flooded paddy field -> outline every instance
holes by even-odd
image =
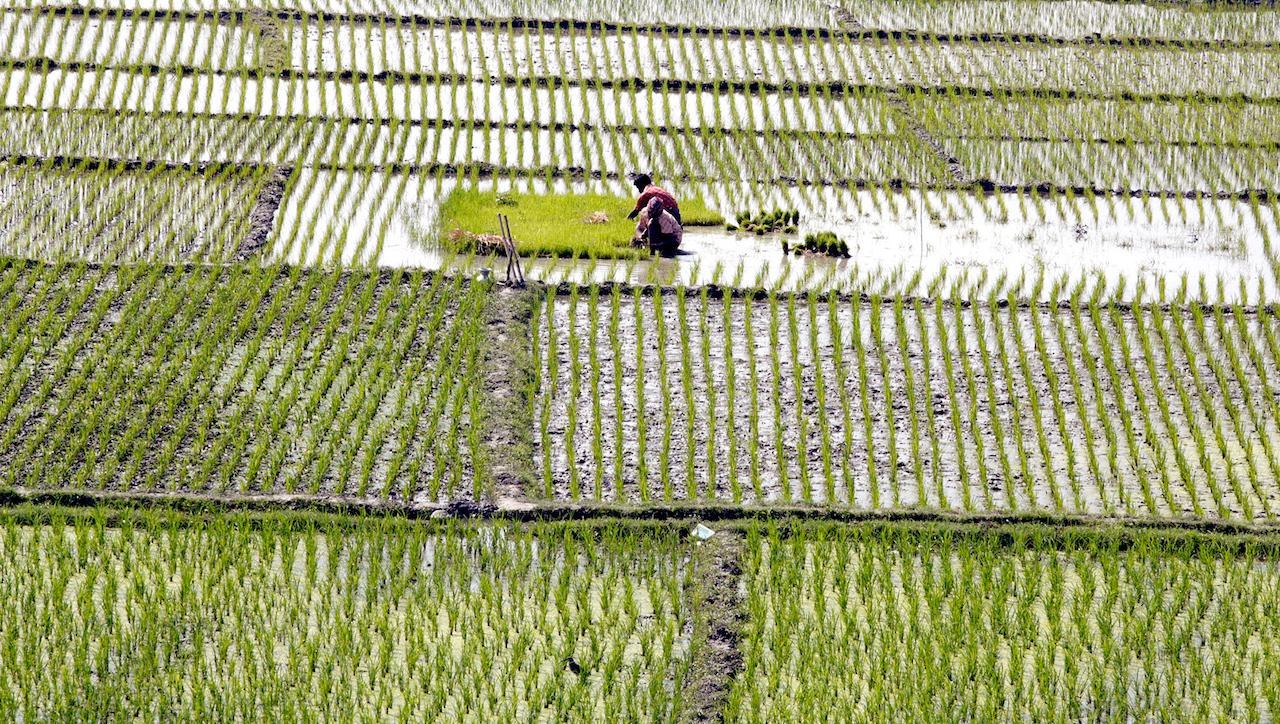
[[[624,291],[615,286],[546,299],[536,318],[539,396],[534,407],[536,454],[547,496],[624,502],[706,500],[753,504],[798,502],[868,509],[924,508],[963,511],[1042,511],[1105,515],[1269,519],[1277,506],[1280,432],[1275,392],[1275,315],[1239,308],[1208,312],[1181,304],[1122,307],[1094,302],[1079,293],[1042,306],[781,295],[764,300],[719,298],[684,288]]]
[[[0,595],[16,604],[0,617],[0,719],[281,719],[599,721],[1274,720],[1280,709],[1274,616],[1280,529],[1280,174],[1280,13],[1268,4],[999,0],[585,0],[103,0],[0,3]],[[645,174],[679,201],[685,226],[679,249],[652,255],[631,219]]]
[[[517,323],[537,386],[529,428],[532,493],[591,478],[575,495],[635,501],[650,452],[635,451],[637,431],[584,422],[580,407],[593,401],[555,376],[594,358],[606,384],[646,391],[654,365],[683,366],[682,339],[705,358],[680,405],[649,409],[658,396],[618,401],[627,425],[669,414],[694,426],[686,451],[665,450],[671,470],[694,466],[664,497],[729,499],[979,509],[1054,507],[1084,513],[1265,518],[1270,502],[1271,401],[1260,391],[1277,288],[1275,193],[1280,134],[1274,119],[1272,17],[1220,12],[1216,31],[1184,9],[1103,8],[1083,1],[1053,6],[1063,23],[1047,28],[1028,4],[955,3],[731,5],[713,22],[684,8],[657,22],[627,3],[576,8],[569,23],[556,3],[500,11],[489,3],[280,4],[255,11],[195,3],[0,8],[0,244],[18,301],[42,327],[13,329],[7,373],[19,381],[5,417],[10,479],[35,487],[161,488],[397,496],[407,504],[486,495],[491,480],[476,456],[489,400],[470,391],[488,346],[489,278],[503,278],[504,261],[457,252],[440,211],[458,188],[543,195],[602,193],[617,203],[571,213],[617,219],[631,210],[629,175],[640,170],[729,220],[781,208],[796,214],[792,230],[755,234],[721,226],[691,227],[678,254],[662,258],[624,249],[613,258],[524,258],[541,312]],[[918,394],[947,394],[942,418],[961,415],[935,454],[901,448],[924,404],[894,410],[910,379]],[[1220,350],[1210,336],[1181,347],[1197,303],[1224,313],[1241,369],[1204,367]],[[1092,380],[1103,347],[1128,362],[1034,425],[1027,394],[1047,401],[1063,379]],[[749,465],[731,428],[769,418],[775,386],[778,407],[808,411],[751,439],[765,450]],[[125,397],[82,429],[58,410],[84,407],[120,385]],[[1141,436],[1182,432],[1206,429],[1206,451],[1190,455]],[[596,285],[619,282],[668,290],[662,311],[651,293],[615,300]],[[848,254],[796,253],[809,235],[830,235]],[[843,446],[831,461],[805,446],[814,426]],[[1016,336],[1044,359],[1000,367]],[[168,409],[174,421],[132,431],[136,410]],[[1030,454],[1020,484],[1003,468],[1011,444]],[[1133,440],[1105,436],[1103,421],[1136,420]],[[1091,468],[1080,437],[1086,427],[1106,438]],[[581,467],[590,446],[626,464]],[[71,267],[88,296],[47,278]],[[112,384],[97,371],[98,357],[131,374]],[[567,354],[566,340],[596,339],[595,351]],[[1200,389],[1170,372],[1181,364],[1199,371]],[[854,380],[854,360],[866,367],[867,407]],[[719,405],[700,423],[692,417],[708,395]],[[1081,330],[1058,303],[1081,302]],[[188,312],[167,305],[181,297],[206,300]],[[688,294],[683,316],[670,317],[675,293]],[[208,345],[193,330],[229,330]],[[743,289],[721,310],[718,293]],[[115,346],[125,330],[142,344]],[[1152,318],[1151,305],[1182,311]],[[784,295],[780,317],[767,295]]]

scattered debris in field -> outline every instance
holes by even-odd
[[[692,537],[699,541],[707,541],[715,535],[715,531],[700,522],[695,527],[691,533]]]
[[[503,249],[503,237],[497,234],[476,233],[461,229],[455,229],[447,233],[447,238],[451,242],[450,246],[457,252],[470,252],[481,256],[485,256],[500,253]]]

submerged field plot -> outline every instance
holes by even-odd
[[[0,0],[0,599],[0,720],[316,719],[488,721],[1275,721],[1280,711],[1280,111],[1280,14],[1271,3],[1084,0],[260,0]],[[636,233],[645,175],[659,186],[660,256]]]
[[[534,405],[535,443],[546,497],[640,503],[688,500],[759,503],[811,503],[877,510],[911,508],[969,511],[1050,511],[1082,514],[1270,520],[1280,503],[1276,317],[1271,309],[1161,302],[1117,305],[1078,287],[1049,303],[1028,305],[1011,298],[894,299],[765,293],[741,297],[717,291],[612,286],[547,297],[535,318],[538,395]]]
[[[272,3],[255,9],[224,3],[108,2],[0,7],[0,242],[6,298],[0,452],[5,484],[28,488],[357,499],[408,506],[529,496],[548,502],[806,504],[879,510],[1012,511],[1269,521],[1280,504],[1275,316],[1277,119],[1280,26],[1273,11],[1082,2],[732,3],[717,14],[671,2],[657,18],[632,3]],[[484,234],[498,205],[462,222],[448,209],[491,195],[572,216],[556,240],[527,220],[525,250],[564,257],[525,260],[541,301],[532,319],[497,320],[488,281],[470,282],[490,261],[458,255],[451,233]],[[713,226],[690,228],[684,256],[638,260],[627,246],[628,173],[652,172]],[[714,221],[792,208],[794,230],[744,234]],[[808,233],[834,234],[849,258],[792,253]],[[608,247],[581,231],[587,216],[618,228]],[[613,279],[647,283],[644,293],[596,285]]]
[[[858,248],[859,267],[892,271],[912,257],[924,267],[1042,265],[1078,280],[1098,271],[1138,278],[1185,271],[1275,288],[1272,244],[1277,143],[1275,76],[1279,33],[1273,11],[1160,7],[1126,3],[954,2],[731,4],[714,13],[665,2],[660,22],[631,3],[564,6],[559,3],[279,3],[255,10],[222,3],[39,5],[0,9],[0,164],[72,169],[64,181],[24,180],[20,197],[42,187],[63,206],[102,207],[111,194],[82,188],[88,176],[101,185],[103,169],[165,168],[197,177],[169,208],[192,210],[156,228],[176,227],[168,236],[260,234],[263,258],[318,265],[450,266],[451,256],[441,253],[440,199],[456,187],[624,194],[626,173],[649,170],[685,197],[703,196],[725,218],[781,206],[802,211],[801,233],[834,230]],[[2,238],[0,248],[24,255],[97,257],[74,245]],[[236,231],[237,194],[271,202],[248,226],[262,231]],[[689,249],[709,267],[735,255],[696,240]],[[221,245],[199,238],[162,248],[180,257]],[[147,175],[142,187],[162,197],[174,181]],[[573,269],[536,265],[534,275],[573,278]],[[279,173],[284,188],[263,195],[261,184]],[[1045,250],[1060,241],[1082,247],[1082,254]],[[858,271],[844,264],[828,280],[833,284]]]

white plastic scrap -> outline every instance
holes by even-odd
[[[700,541],[705,541],[711,538],[716,532],[703,524],[699,523],[693,530],[691,534],[694,538]]]

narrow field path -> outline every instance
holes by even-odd
[[[695,612],[692,649],[703,653],[692,662],[682,722],[719,722],[724,720],[725,703],[734,679],[743,668],[743,656],[740,646],[743,628],[747,615],[741,590],[743,570],[744,542],[740,531],[721,530],[708,540],[698,543],[694,555],[695,575],[692,607]]]
[[[486,340],[483,364],[483,380],[488,401],[486,416],[482,424],[486,463],[493,480],[493,493],[499,507],[518,503],[534,480],[532,406],[528,398],[533,371],[530,355],[530,323],[535,295],[526,289],[498,288],[490,297],[487,311]]]
[[[949,152],[938,139],[934,137],[916,117],[912,111],[908,102],[903,98],[897,89],[891,89],[886,93],[888,103],[902,118],[911,132],[933,151],[944,164],[957,183],[968,186],[974,182],[974,178],[965,168],[960,160]]]

